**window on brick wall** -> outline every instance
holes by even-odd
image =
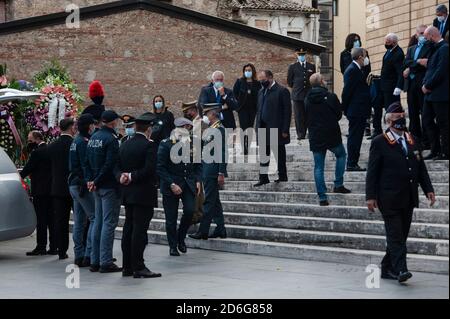
[[[6,22],[6,0],[0,0],[0,23]]]
[[[255,22],[255,27],[260,29],[267,30],[269,29],[269,21],[267,20],[256,19]]]

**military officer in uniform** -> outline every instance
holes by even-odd
[[[122,202],[125,207],[126,216],[123,231],[122,243],[123,261],[123,271],[122,273],[124,277],[132,276],[135,278],[151,278],[160,277],[161,274],[152,272],[145,266],[144,259],[144,254],[145,248],[148,242],[147,236],[147,232],[149,225],[154,213],[154,207],[157,207],[156,168],[157,147],[155,142],[150,140],[151,132],[151,128],[155,121],[156,117],[153,113],[146,113],[135,119],[136,131],[134,135],[120,146],[118,166],[115,174],[117,180],[121,183],[122,193]]]
[[[412,135],[407,132],[405,114],[399,102],[395,102],[387,109],[386,120],[389,127],[385,133],[374,138],[371,145],[366,181],[366,198],[369,211],[374,212],[376,208],[380,210],[385,224],[387,243],[386,255],[382,261],[382,278],[398,280],[401,284],[412,277],[407,266],[407,248],[406,244],[411,223],[414,208],[419,206],[418,188],[419,184],[430,202],[431,207],[435,202],[435,194],[421,152],[420,146]]]
[[[191,101],[193,102],[182,103],[182,110],[184,117],[192,121],[193,127],[192,134],[200,139],[203,133],[209,126],[203,121],[201,116],[197,105],[197,101]],[[203,204],[205,200],[204,192],[203,188],[203,184],[201,184],[201,189],[199,193],[196,197],[196,202],[195,209],[192,221],[192,225],[198,224],[200,222],[203,215]]]
[[[202,173],[205,191],[204,215],[201,222],[198,232],[188,236],[194,239],[222,238],[226,238],[227,234],[224,221],[223,210],[220,198],[219,189],[223,187],[227,173],[227,169],[226,134],[225,129],[220,120],[220,116],[221,104],[217,103],[205,104],[203,110],[206,117],[205,120],[210,127],[205,133],[203,139],[203,169]],[[212,235],[208,235],[212,219],[217,225]],[[207,160],[205,156],[211,157]],[[215,153],[219,150],[220,154]]]
[[[128,140],[132,138],[136,132],[135,125],[135,120],[136,120],[133,116],[129,115],[123,115],[121,118],[124,128],[124,136],[120,141],[121,144]]]
[[[306,123],[307,123],[304,99],[311,88],[310,78],[316,71],[315,65],[306,61],[306,56],[307,52],[303,49],[296,49],[295,51],[297,59],[296,63],[290,65],[288,71],[288,77],[287,81],[288,85],[292,90],[292,96],[297,135],[297,139],[300,140],[305,139],[307,128]]]
[[[171,256],[180,256],[179,251],[186,254],[187,250],[185,242],[186,235],[194,214],[196,196],[201,192],[201,174],[202,166],[201,162],[194,162],[194,147],[196,143],[189,131],[192,129],[193,123],[189,120],[185,118],[177,118],[174,123],[176,128],[172,132],[170,137],[161,142],[158,150],[157,163],[157,173],[160,178],[160,191],[163,197],[163,202],[166,224],[166,230]],[[177,220],[179,203],[180,199],[183,203],[183,213],[177,232]],[[173,146],[178,149],[172,150]]]

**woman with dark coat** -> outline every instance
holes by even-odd
[[[345,49],[341,52],[340,61],[340,65],[341,73],[344,74],[347,68],[352,62],[351,51],[353,48],[357,48],[362,47],[361,37],[357,34],[356,33],[352,33],[347,36],[345,43]],[[364,66],[363,68],[364,70],[366,79],[371,72],[371,65],[369,64],[368,66]]]
[[[244,132],[249,128],[253,128],[254,126],[257,111],[258,93],[261,88],[261,84],[257,79],[257,74],[255,66],[249,62],[243,67],[242,76],[241,78],[237,79],[233,88],[233,93],[238,102],[238,110],[237,108],[240,126]],[[248,144],[249,142],[247,134],[244,137],[244,154],[248,156]]]
[[[153,126],[151,138],[157,145],[163,140],[170,137],[171,132],[175,128],[174,121],[174,117],[173,113],[168,110],[165,101],[164,97],[161,95],[156,95],[153,99],[153,112],[156,116],[157,120],[157,124]]]

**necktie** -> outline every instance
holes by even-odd
[[[422,48],[422,46],[421,45],[417,45],[414,55],[414,61],[417,61],[418,58],[421,50]],[[411,73],[410,76],[411,79],[414,79],[415,78],[415,74]]]
[[[440,31],[441,35],[443,35],[445,26],[445,21],[442,21],[441,24]]]
[[[219,92],[217,91],[216,99],[216,103],[221,103],[221,96]]]
[[[404,139],[405,138],[401,137],[398,140],[398,142],[401,146],[404,153],[406,156],[408,153],[407,147],[406,149],[403,143]]]

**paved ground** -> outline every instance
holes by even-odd
[[[80,289],[70,289],[66,288],[66,266],[70,264],[72,259],[65,261],[58,261],[55,256],[26,257],[25,252],[34,246],[34,236],[23,239],[0,243],[0,298],[200,298],[325,298],[449,298],[449,276],[421,273],[415,273],[413,279],[406,285],[400,285],[396,282],[382,280],[379,289],[367,289],[365,283],[367,274],[364,268],[354,266],[227,253],[190,249],[187,255],[179,257],[169,257],[167,247],[155,245],[147,246],[146,257],[152,270],[163,273],[163,277],[156,279],[145,279],[122,278],[120,274],[94,274],[85,269],[80,269]],[[120,257],[120,241],[115,241],[115,256]]]

